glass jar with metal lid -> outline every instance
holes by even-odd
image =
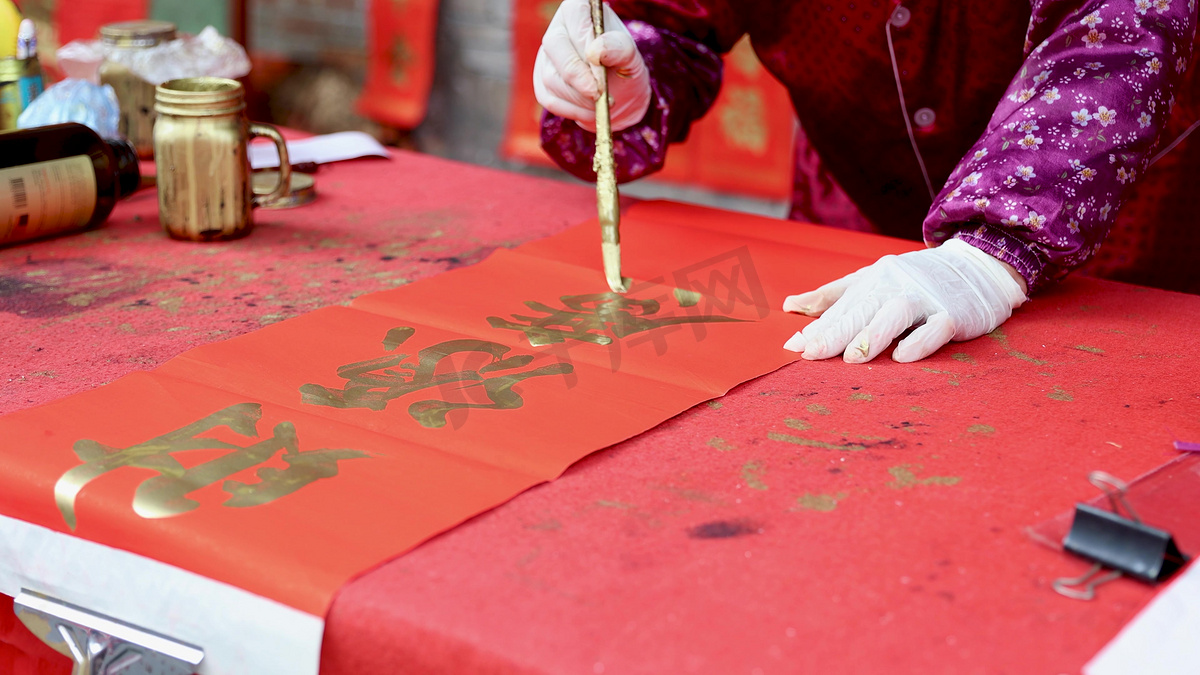
[[[120,110],[119,130],[134,146],[141,158],[152,158],[154,153],[153,127],[156,114],[154,110],[156,83],[147,82],[133,72],[117,58],[109,58],[101,65],[99,73],[101,82],[112,86],[118,99]],[[176,38],[176,25],[165,21],[146,20],[114,23],[103,26],[100,30],[101,40],[109,51],[147,49],[172,40]]]

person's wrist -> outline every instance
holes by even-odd
[[[1025,279],[1015,267],[1008,263],[998,259],[998,261],[1018,285],[1022,293],[1027,296],[1028,294],[1028,285]]]
[[[1010,309],[1015,309],[1027,300],[1026,283],[1021,274],[1010,264],[987,252],[960,239],[955,238],[946,242],[935,250],[945,250],[946,255],[960,259],[961,263],[971,262],[968,277],[974,285],[996,303],[1004,304]]]

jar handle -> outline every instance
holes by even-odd
[[[281,135],[275,127],[268,125],[256,123],[250,123],[249,128],[249,136],[254,137],[263,137],[270,138],[277,147],[280,162],[279,169],[279,182],[269,194],[263,195],[254,195],[252,201],[253,206],[257,207],[282,198],[290,192],[291,178],[291,167],[285,142]]]

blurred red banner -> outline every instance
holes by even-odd
[[[364,90],[357,104],[360,113],[381,123],[404,129],[414,129],[424,118],[433,81],[438,7],[438,0],[379,0],[369,4],[367,20],[368,44],[368,66]]]

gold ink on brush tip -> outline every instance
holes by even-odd
[[[622,277],[620,273],[620,244],[604,241],[602,247],[605,276],[609,287],[612,292],[622,294],[628,292],[631,280],[627,277]]]
[[[597,176],[597,201],[599,221],[601,227],[602,251],[605,277],[611,291],[615,293],[626,293],[629,287],[628,279],[621,276],[619,194],[616,181],[610,113],[610,97],[602,94],[595,102],[596,122],[596,145],[593,166]],[[593,24],[593,37],[600,37],[604,31],[602,0],[589,0]],[[607,70],[602,67],[597,75],[601,91],[607,92]]]

